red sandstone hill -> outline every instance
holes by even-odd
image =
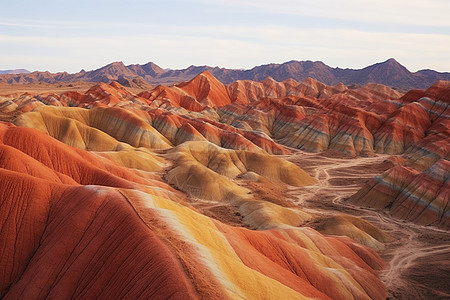
[[[3,246],[0,250],[0,297],[7,299],[58,297],[69,298],[157,298],[332,299],[386,299],[387,291],[378,274],[386,265],[377,252],[393,238],[364,219],[343,214],[328,216],[308,210],[290,200],[289,190],[312,187],[323,188],[321,176],[303,170],[302,165],[285,160],[290,153],[315,152],[359,159],[386,155],[386,160],[379,175],[368,181],[347,202],[387,212],[396,218],[449,230],[449,212],[450,82],[440,81],[425,90],[413,90],[404,94],[384,85],[373,83],[351,88],[342,84],[328,85],[311,78],[302,81],[267,78],[261,81],[242,80],[226,85],[206,71],[189,80],[172,86],[158,86],[135,95],[117,82],[96,84],[84,92],[14,94],[0,97],[0,238]],[[152,64],[142,67],[134,65],[133,72],[164,73]],[[107,68],[97,74],[108,77],[112,74]],[[113,69],[125,69],[122,64],[114,64]]]

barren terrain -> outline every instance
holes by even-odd
[[[356,89],[342,85],[328,86],[315,80],[277,82],[269,78],[261,82],[240,81],[226,86],[207,71],[188,82],[146,90],[125,87],[118,82],[94,84],[81,83],[7,85],[0,83],[0,186],[0,197],[3,216],[23,215],[42,227],[40,233],[32,221],[24,221],[18,232],[16,219],[7,217],[0,235],[10,253],[0,253],[0,264],[9,270],[0,282],[0,295],[19,299],[36,290],[49,295],[60,295],[61,289],[70,297],[89,296],[94,298],[119,295],[127,285],[126,297],[133,298],[136,292],[168,298],[167,282],[149,279],[147,259],[168,270],[165,264],[176,267],[171,275],[176,292],[185,295],[188,290],[201,298],[293,299],[307,297],[319,299],[439,299],[450,297],[450,237],[448,233],[449,147],[448,100],[450,82],[440,82],[425,91],[414,90],[404,95],[386,86],[371,84]],[[98,255],[96,266],[82,261],[67,272],[60,269],[79,245],[80,233],[88,244],[99,245],[108,242],[127,245],[148,241],[149,248],[104,248],[113,252],[103,256],[97,249],[79,250],[87,256]],[[113,236],[109,231],[88,235],[88,227],[73,231],[70,221],[92,223],[98,218],[100,224],[112,221],[110,226],[99,226],[124,234]],[[61,238],[54,234],[55,240],[40,240],[47,227],[75,243],[55,256],[47,249],[57,249]],[[47,267],[33,261],[33,254],[41,251],[45,256],[58,258],[61,262]],[[98,288],[92,288],[87,280],[80,290],[79,283],[86,276],[73,274],[73,270],[91,271]],[[68,274],[66,279],[50,278],[41,286],[42,269]],[[103,205],[103,201],[112,201],[110,209],[99,215],[91,215],[92,205]],[[49,215],[68,224],[67,228],[52,228]],[[104,272],[97,268],[105,265],[125,269],[115,272]],[[117,281],[117,290],[109,290],[101,283]],[[118,216],[129,218],[136,226],[119,222]],[[155,238],[164,262],[155,255]],[[120,278],[137,278],[135,286]],[[146,257],[129,259],[133,251]],[[38,256],[37,262],[55,262]],[[138,231],[141,235],[129,235],[127,230]],[[66,217],[86,212],[85,217]],[[37,209],[23,209],[28,203]],[[45,205],[51,208],[41,212]]]
[[[276,185],[269,182],[253,182],[246,180],[236,180],[240,185],[251,189],[256,198],[280,204],[286,207],[298,206],[309,213],[318,216],[326,217],[343,214],[353,215],[367,220],[393,237],[392,242],[385,244],[385,249],[379,253],[388,262],[388,267],[380,275],[389,292],[389,299],[438,299],[450,297],[450,288],[448,284],[450,280],[450,237],[447,231],[428,226],[424,227],[393,218],[386,212],[378,212],[374,210],[349,204],[345,200],[359,190],[367,181],[393,166],[388,160],[389,155],[377,155],[373,157],[363,157],[351,158],[335,153],[327,152],[319,154],[290,149],[294,154],[281,156],[296,164],[318,180],[317,184],[301,187],[294,187],[280,184]],[[193,206],[204,214],[229,224],[240,226],[244,226],[242,219],[235,207],[221,203],[191,199]],[[308,225],[313,227],[317,225],[314,221]]]
[[[293,154],[284,157],[297,164],[317,179],[318,183],[314,185],[303,187],[289,187],[289,193],[297,199],[293,201],[309,212],[326,216],[343,213],[357,216],[369,221],[395,238],[393,242],[386,244],[385,250],[380,253],[390,266],[380,275],[387,287],[390,295],[394,299],[440,299],[450,297],[450,237],[447,231],[437,229],[429,226],[425,227],[394,219],[386,213],[359,207],[346,203],[345,199],[357,192],[365,182],[389,168],[391,164],[386,161],[389,155],[379,155],[367,158],[332,158],[322,154],[314,154],[298,151]]]

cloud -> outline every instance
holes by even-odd
[[[393,56],[412,71],[425,68],[430,68],[445,71],[450,70],[450,56],[448,50],[450,46],[450,36],[439,34],[408,34],[373,32],[338,29],[306,29],[281,26],[226,26],[188,27],[168,26],[159,34],[144,33],[132,34],[114,34],[83,37],[19,36],[0,35],[1,52],[0,65],[10,68],[24,67],[42,70],[76,72],[82,68],[94,69],[113,61],[121,60],[129,64],[153,61],[163,67],[178,68],[186,67],[191,64],[200,65],[206,64],[232,68],[248,68],[256,65],[273,62],[282,62],[294,59],[303,60],[321,60],[332,66],[360,68]]]
[[[44,28],[49,26],[46,25],[38,24],[33,24],[29,22],[14,21],[10,22],[6,21],[8,22],[0,22],[0,26],[11,27],[40,27]]]
[[[314,17],[327,19],[379,24],[383,23],[413,25],[445,27],[450,30],[450,19],[448,15],[450,11],[450,1],[444,0],[380,0],[376,1],[344,0],[340,1],[332,0],[279,0],[275,1],[269,0],[216,0],[216,4],[227,7],[233,7],[237,10],[252,10],[256,12],[265,12],[269,14],[279,14]],[[197,0],[206,4],[212,2],[204,0]]]

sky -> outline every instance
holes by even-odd
[[[72,1],[50,0],[0,0],[0,70],[24,68],[31,71],[70,72],[96,69],[115,61],[121,61],[127,64],[143,64],[151,61],[163,68],[179,69],[194,65],[205,65],[229,68],[251,68],[258,65],[296,60],[322,61],[332,67],[361,68],[393,57],[412,72],[422,69],[432,69],[443,72],[450,72],[450,0],[313,0],[189,0],[185,1],[175,0],[154,1],[136,0],[82,0]]]

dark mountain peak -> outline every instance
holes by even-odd
[[[88,72],[92,78],[98,78],[94,81],[100,81],[107,82],[111,80],[114,80],[118,78],[118,76],[129,76],[134,77],[137,75],[129,69],[127,67],[123,62],[119,61],[118,62],[114,62],[107,65],[99,69]]]
[[[388,63],[399,64],[399,62],[393,58],[389,58],[389,59],[382,63]]]
[[[107,65],[106,66],[106,67],[111,66],[121,67],[125,67],[125,64],[121,61],[115,61],[117,62],[113,62]]]
[[[363,69],[361,71],[366,73],[368,74],[372,74],[381,78],[388,76],[403,76],[410,77],[412,74],[408,69],[399,63],[399,62],[392,58],[380,63],[374,64]]]
[[[129,70],[127,66],[121,61],[117,61],[119,62],[114,62],[104,67],[107,68],[117,70]]]
[[[306,60],[305,61],[291,60],[291,61],[284,63],[281,65],[286,65],[291,64],[307,66],[322,65],[324,65],[324,63],[320,61],[316,61]]]
[[[192,70],[204,69],[207,67],[205,66],[201,66],[191,65],[187,68],[185,69],[189,71],[190,70]]]
[[[204,66],[198,66],[192,65],[185,69],[185,74],[194,75],[194,76],[197,75],[202,72],[206,70],[212,69],[210,68],[212,67]]]
[[[113,62],[104,66],[97,70],[117,69],[122,69],[126,68],[125,64],[121,61],[115,61],[117,62]]]
[[[152,77],[157,77],[165,73],[166,71],[154,63],[153,62],[149,62],[143,65],[135,64],[134,64],[127,66],[127,68],[135,73],[140,76],[144,76],[148,75]]]
[[[147,64],[142,65],[142,68],[145,70],[151,70],[158,73],[163,73],[166,71],[160,67],[156,64],[152,62],[148,62]]]
[[[368,69],[373,70],[377,69],[380,70],[394,70],[409,73],[411,73],[408,69],[399,63],[399,62],[392,58],[391,58],[387,60],[386,61],[374,64],[363,69],[362,70]]]
[[[378,83],[389,86],[394,87],[408,87],[415,86],[420,83],[420,80],[413,75],[409,70],[394,59],[391,58],[383,62],[374,64],[360,70],[355,70],[350,78],[343,83],[355,83],[363,85],[367,83]]]
[[[409,72],[410,72],[406,67],[401,64],[396,60],[392,58],[389,59],[383,63],[381,64],[384,64],[391,68],[396,68],[408,71]]]
[[[127,68],[123,62],[119,61],[117,62],[113,62],[100,68],[96,70],[93,70],[93,72],[102,72],[110,70],[114,72],[117,72],[122,70],[127,69]]]

